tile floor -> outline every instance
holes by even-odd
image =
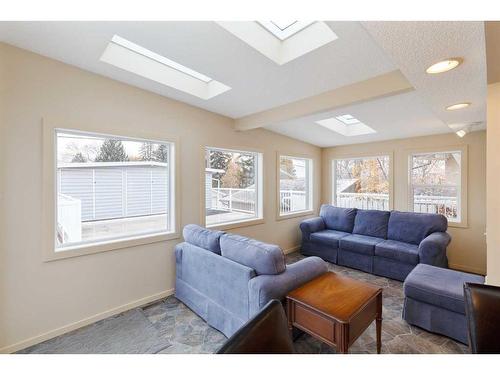
[[[433,334],[418,328],[410,326],[400,318],[403,304],[403,294],[401,282],[369,274],[345,267],[329,264],[329,270],[348,276],[384,287],[383,298],[382,353],[446,353],[455,354],[468,352],[467,346],[445,337]],[[157,333],[158,340],[162,340],[162,345],[153,345],[149,342],[147,348],[162,348],[156,351],[148,351],[158,353],[214,353],[227,339],[218,331],[210,327],[176,298],[172,296],[166,299],[145,307],[134,310],[140,312]],[[89,340],[98,341],[102,338],[89,336],[90,331],[98,333],[103,331],[93,329],[92,325],[23,350],[22,353],[52,353],[67,352],[62,344],[66,335],[71,335],[71,351],[75,353],[86,352],[84,348],[89,348]],[[333,349],[308,335],[304,334],[295,341],[295,348],[297,353],[335,353]],[[350,353],[376,353],[375,322],[359,338],[350,349]],[[131,331],[130,323],[137,320],[124,319],[123,327],[116,323],[117,316],[94,324],[102,325],[109,324],[114,320],[114,330],[119,329]],[[114,348],[114,352],[126,353],[137,352],[140,348],[123,345]],[[287,256],[287,262],[292,263],[304,257],[298,253],[292,253]],[[117,317],[122,317],[131,312],[126,312]],[[101,346],[103,350],[109,346]]]

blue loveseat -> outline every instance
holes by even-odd
[[[176,281],[175,296],[211,325],[229,337],[271,300],[276,299],[282,300],[288,292],[328,271],[326,263],[318,257],[307,258],[287,266],[283,252],[278,246],[264,243],[244,237],[210,230],[192,224],[186,226],[183,231],[184,241],[175,247],[176,266]]]
[[[365,210],[353,208],[341,208],[322,204],[319,217],[304,220],[300,225],[302,233],[302,243],[301,252],[305,255],[315,255],[333,263],[358,269],[367,272],[403,281],[415,266],[420,263],[447,268],[448,264],[446,253],[446,247],[452,239],[447,232],[447,219],[442,215],[393,211]]]

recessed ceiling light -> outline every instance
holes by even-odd
[[[461,109],[468,107],[472,103],[466,102],[462,102],[464,103],[458,103],[451,105],[445,108],[449,111]]]
[[[451,70],[457,67],[463,62],[463,58],[450,58],[438,62],[432,65],[425,70],[429,74],[436,74],[446,72]]]
[[[456,132],[457,136],[461,137],[460,138],[464,137],[467,133],[466,130],[462,129],[463,130],[460,130]]]

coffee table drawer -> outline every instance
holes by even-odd
[[[335,324],[333,321],[326,318],[322,315],[297,303],[294,303],[294,321],[299,327],[309,331],[323,338],[331,343],[335,343]]]

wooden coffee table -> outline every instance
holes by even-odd
[[[374,320],[376,320],[377,354],[381,349],[382,297],[382,288],[331,272],[327,272],[287,294],[287,305],[288,325],[291,332],[295,327],[330,345],[335,347],[338,353],[348,353],[349,348]]]

